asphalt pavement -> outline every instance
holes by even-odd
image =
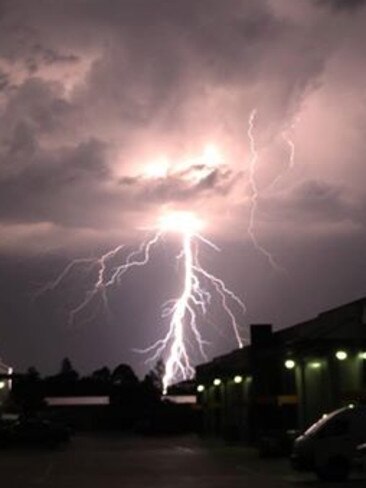
[[[287,459],[260,459],[255,449],[239,446],[228,446],[218,442],[203,441],[193,436],[160,439],[149,438],[122,437],[109,435],[76,436],[66,448],[51,450],[24,448],[14,448],[0,451],[0,485],[9,488],[31,488],[38,487],[61,488],[205,488],[283,488],[316,488],[324,485],[316,480],[315,476],[295,473],[291,470]],[[346,485],[350,488],[360,488],[365,486],[365,478],[352,478]],[[343,485],[327,483],[327,487]]]

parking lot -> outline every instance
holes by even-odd
[[[203,441],[195,437],[165,438],[161,439],[151,438],[119,437],[109,434],[90,436],[76,436],[67,447],[55,450],[15,448],[0,451],[1,485],[11,488],[43,487],[58,488],[104,487],[149,488],[173,488],[190,487],[211,488],[302,487],[315,488],[323,485],[313,476],[294,473],[289,466],[287,459],[260,459],[254,449],[237,446],[227,446],[218,442]],[[364,485],[365,479],[358,476],[351,479],[346,486],[353,487],[360,487]]]

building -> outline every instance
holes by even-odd
[[[195,380],[185,380],[170,386],[166,395],[164,395],[163,399],[172,403],[190,405],[194,407],[196,406],[197,400],[196,384]]]
[[[226,436],[232,438],[255,439],[263,432],[278,429],[286,430],[304,428],[325,412],[350,403],[366,403],[366,297],[320,314],[311,320],[274,332],[270,324],[251,325],[251,342],[248,346],[217,358],[196,368],[198,399],[203,411],[204,429],[207,434]]]
[[[0,360],[0,411],[8,396],[10,391],[12,387],[12,377],[13,369],[5,364]]]

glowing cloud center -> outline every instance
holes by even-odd
[[[180,212],[175,212],[167,213],[160,217],[158,224],[158,226],[163,233],[172,232],[184,234],[195,234],[202,230],[204,226],[204,222],[201,220],[194,214],[190,212]]]

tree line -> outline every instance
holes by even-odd
[[[173,404],[162,400],[162,380],[164,373],[164,364],[160,359],[141,381],[128,364],[122,363],[113,369],[104,366],[85,376],[79,375],[69,358],[63,358],[58,373],[48,376],[42,376],[35,367],[31,367],[23,374],[15,376],[11,393],[7,401],[5,409],[15,411],[25,416],[43,415],[66,423],[77,429],[91,429],[136,430],[147,433],[156,433],[194,430],[197,422],[196,414],[183,406]],[[51,407],[46,403],[49,397],[108,397],[108,405],[104,406],[74,407]]]

